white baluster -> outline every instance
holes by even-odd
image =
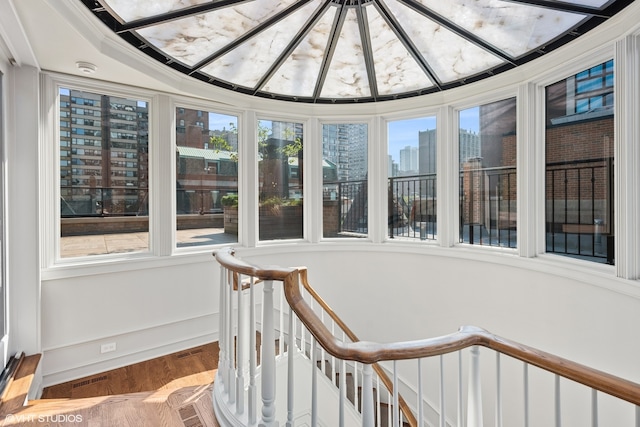
[[[225,325],[226,313],[226,292],[225,292],[227,284],[225,277],[226,277],[226,268],[220,265],[220,283],[219,316],[220,330],[218,343],[219,347],[219,357],[218,378],[215,380],[220,380],[224,391],[227,392],[228,388],[225,376],[226,370],[226,341],[225,337],[226,329]]]
[[[503,423],[502,397],[501,376],[501,366],[500,353],[496,351],[496,412],[495,416],[496,420],[496,427],[502,427]]]
[[[244,340],[246,339],[244,327],[245,327],[245,314],[243,307],[242,275],[238,274],[237,297],[237,326],[236,353],[236,369],[237,373],[236,380],[236,413],[241,416],[244,412],[244,361],[245,345]]]
[[[462,376],[462,352],[458,350],[458,388],[457,411],[457,427],[463,427],[464,421],[464,416],[462,407],[463,405],[463,389],[462,385],[463,381]]]
[[[358,391],[358,376],[359,372],[358,363],[354,361],[353,363],[354,369],[353,377],[354,387],[354,394],[353,405],[357,412],[358,409],[358,404],[359,400]]]
[[[376,426],[381,426],[381,410],[380,391],[380,379],[378,375],[376,375]]]
[[[344,426],[345,414],[346,389],[346,363],[343,359],[341,362],[340,380],[339,393],[339,426],[342,427]]]
[[[364,364],[362,370],[362,425],[364,427],[374,427],[373,383],[372,378],[372,366],[369,364]],[[357,394],[357,387],[356,392]]]
[[[636,418],[635,423],[636,426],[634,427],[640,427],[640,406],[636,406],[635,417]]]
[[[294,399],[295,388],[294,381],[294,359],[295,351],[294,320],[294,313],[291,307],[289,306],[288,346],[287,353],[288,358],[287,360],[288,364],[287,403],[287,420],[286,427],[293,427],[294,423],[293,421]]]
[[[306,355],[306,330],[303,326],[302,322],[300,319],[300,324],[301,344],[301,349],[304,355],[305,353]],[[304,288],[305,287],[301,288],[301,293],[302,299],[306,301],[305,298],[305,292]]]
[[[322,373],[326,376],[326,356],[325,351],[323,347],[321,347],[321,362],[320,364]],[[321,320],[324,325],[324,308],[323,310],[321,306],[320,308],[321,312]]]
[[[228,363],[227,374],[229,381],[229,404],[235,404],[235,394],[236,386],[235,374],[236,376],[235,367],[235,336],[233,316],[233,290],[234,282],[232,273],[229,278],[229,290],[228,305],[227,328],[227,337],[228,341],[227,345],[228,357]]]
[[[273,281],[269,280],[264,282],[263,291],[263,313],[261,367],[261,389],[263,406],[262,406],[260,427],[270,427],[278,425],[275,419],[276,372],[275,365],[275,349],[274,312]]]
[[[397,362],[395,359],[393,362],[393,409],[392,407],[393,413],[393,427],[400,427],[399,406],[399,392],[398,381]]]
[[[280,286],[279,299],[279,332],[278,349],[278,353],[281,357],[284,353],[284,286]]]
[[[393,427],[392,422],[392,407],[393,397],[390,391],[387,390],[387,425]]]
[[[418,367],[418,394],[417,407],[418,427],[424,427],[424,416],[423,412],[424,410],[423,389],[422,366],[422,359],[417,359]]]
[[[248,391],[249,421],[249,425],[255,425],[257,418],[257,395],[256,380],[257,376],[256,337],[255,306],[255,294],[254,290],[255,286],[255,282],[254,277],[251,277],[249,294],[250,292],[250,326],[249,330],[250,336],[250,373],[249,371],[250,379]]]
[[[592,389],[591,408],[591,426],[594,427],[598,427],[598,396],[597,391],[596,389]]]
[[[479,356],[479,347],[474,345],[471,349],[469,380],[469,391],[467,413],[467,427],[482,427],[483,423],[482,398]]]
[[[317,357],[317,351],[315,339],[311,334],[311,343],[310,356],[313,363],[311,364],[312,368],[312,379],[311,402],[311,427],[317,427],[318,412],[317,407],[317,377],[318,369],[315,362]]]
[[[555,427],[561,427],[561,402],[560,379],[560,375],[555,375],[554,391],[555,401]]]
[[[337,384],[338,377],[336,367],[336,358],[333,356],[331,356],[331,360],[330,364],[331,368],[331,380],[333,384]],[[332,318],[332,326],[331,331],[333,336],[336,336],[335,331],[335,323]],[[344,338],[344,332],[343,335],[343,342],[346,342]]]
[[[442,355],[439,356],[440,362],[440,418],[439,416],[440,422],[439,427],[446,427],[445,412],[445,396],[444,365],[444,360]]]
[[[524,427],[529,427],[529,384],[528,365],[526,362],[524,365]]]

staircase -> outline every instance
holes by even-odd
[[[239,260],[231,249],[222,249],[214,254],[220,266],[220,364],[212,396],[220,426],[301,427],[329,426],[398,427],[452,426],[467,427],[530,425],[534,419],[539,425],[560,426],[640,426],[640,385],[498,336],[473,326],[462,327],[455,333],[435,338],[385,344],[360,341],[309,285],[305,268],[262,267]],[[257,333],[263,344],[256,347]]]

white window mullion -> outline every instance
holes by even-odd
[[[640,150],[637,143],[640,137],[640,125],[638,121],[640,110],[640,35],[632,35],[619,40],[616,44],[614,63],[614,90],[615,132],[614,171],[615,253],[616,276],[626,279],[638,279],[640,275],[640,265],[638,258],[640,251],[640,237],[636,226],[640,220],[640,198],[637,191],[637,187],[640,180],[640,172],[637,166],[640,162]]]
[[[537,220],[537,216],[540,212],[536,207],[536,202],[538,197],[537,188],[545,188],[537,186],[537,165],[540,160],[544,165],[544,159],[536,158],[536,146],[537,114],[537,99],[535,95],[535,86],[531,84],[522,84],[518,90],[516,115],[517,113],[517,144],[516,148],[517,182],[517,243],[519,255],[528,258],[534,257],[537,253],[536,226],[541,222]],[[542,222],[544,221],[544,211],[542,211]]]
[[[175,247],[175,233],[166,231],[176,229],[175,148],[175,109],[168,95],[159,95],[151,102],[150,117],[151,122],[149,140],[149,173],[150,179],[149,186],[151,194],[150,199],[149,219],[150,245],[151,251],[158,255],[170,255]]]
[[[437,115],[437,190],[438,198],[437,209],[438,239],[440,246],[447,247],[453,246],[457,240],[459,223],[458,180],[458,132],[458,117],[453,108],[445,106],[440,109]]]

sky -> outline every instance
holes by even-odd
[[[436,118],[433,116],[406,120],[390,121],[388,126],[389,152],[395,161],[399,163],[399,156],[400,150],[407,146],[418,146],[418,132],[436,128]],[[479,107],[472,108],[460,111],[460,128],[477,132],[479,129]],[[213,113],[209,113],[209,129],[229,129],[231,121],[237,128],[237,117],[228,115]]]
[[[416,119],[393,121],[389,122],[388,129],[388,144],[389,153],[395,162],[399,163],[399,151],[407,146],[413,146],[418,147],[418,132],[427,130],[436,129],[436,117],[425,117]],[[472,108],[460,111],[460,128],[468,130],[479,132],[479,107]]]

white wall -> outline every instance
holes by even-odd
[[[606,274],[590,273],[580,281],[565,276],[581,277],[579,273],[566,268],[567,258],[551,256],[543,259],[520,259],[495,251],[431,248],[418,245],[360,245],[337,244],[303,250],[279,248],[275,251],[245,250],[243,258],[258,264],[308,265],[310,283],[361,340],[387,342],[428,338],[455,332],[461,325],[476,325],[495,334],[630,380],[640,383],[637,356],[640,351],[640,341],[635,338],[635,327],[640,321],[640,297],[636,282],[622,281]],[[520,363],[503,362],[505,425],[518,425],[521,421],[523,394],[522,369]],[[553,377],[531,368],[531,408],[546,408],[532,412],[534,425],[551,425],[553,421]],[[582,398],[566,397],[562,403],[565,416],[572,415],[567,425],[588,425],[590,397],[587,391],[580,391]],[[439,398],[437,361],[425,362],[425,391],[428,408],[438,410]],[[447,418],[455,420],[457,360],[449,358],[447,362]],[[400,377],[411,406],[415,406],[416,380],[416,364],[414,360],[400,365]],[[633,408],[623,405],[608,408],[608,401],[600,406],[601,420],[606,415],[624,419],[631,416]],[[489,351],[482,351],[482,365],[489,366],[484,400],[491,402],[494,397],[490,373],[495,356]],[[492,420],[493,412],[485,410],[485,420]],[[463,366],[466,371],[468,364],[466,357]],[[563,390],[573,386],[563,383]],[[437,416],[433,410],[428,415]]]
[[[182,264],[153,262],[130,271],[88,274],[45,281],[42,286],[42,327],[43,369],[45,386],[144,360],[217,340],[218,324],[218,281],[219,271],[210,254],[199,262]],[[100,354],[102,344],[116,342],[116,352]]]

